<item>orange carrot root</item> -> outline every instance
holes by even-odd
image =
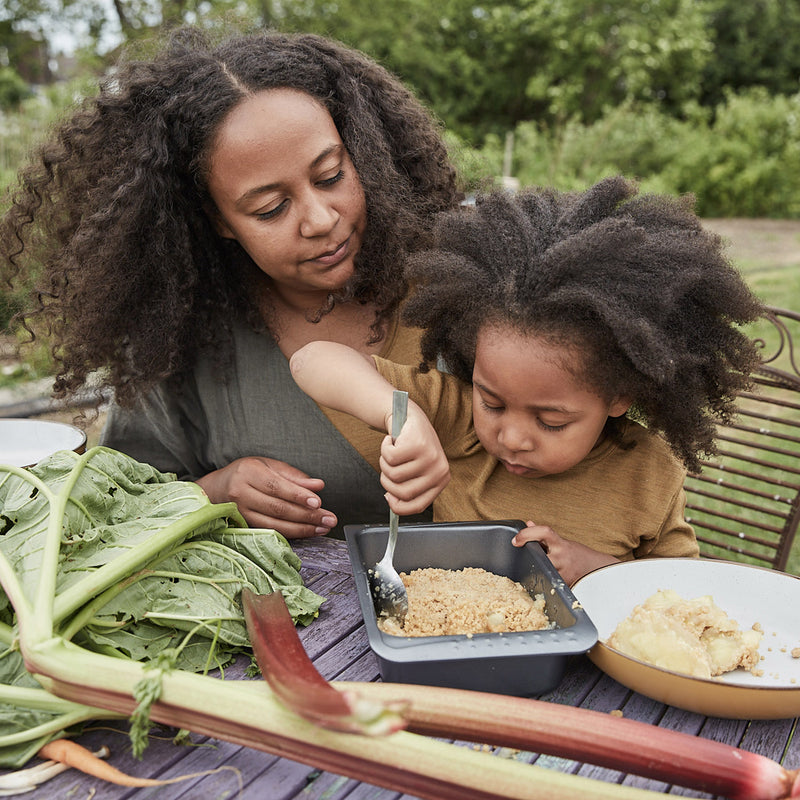
[[[78,770],[86,774],[114,784],[130,787],[145,787],[161,785],[172,781],[133,777],[119,770],[96,756],[92,752],[75,742],[67,739],[57,739],[46,744],[37,752],[41,758],[62,763]]]

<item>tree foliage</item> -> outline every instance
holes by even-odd
[[[18,51],[22,35],[46,40],[43,19],[52,26],[81,32],[86,51],[96,53],[111,33],[125,41],[145,37],[150,31],[187,22],[216,26],[232,19],[285,30],[305,30],[331,36],[368,53],[403,78],[454,132],[477,143],[489,133],[502,134],[524,120],[562,126],[568,119],[590,124],[621,104],[657,105],[662,111],[681,119],[696,101],[712,109],[722,100],[726,90],[761,85],[771,94],[795,94],[800,82],[800,3],[782,0],[572,0],[384,0],[377,6],[373,0],[121,0],[101,4],[93,0],[6,0],[0,15],[0,53],[11,54],[11,64],[30,81],[47,81],[47,75],[27,76],[22,66],[36,61],[36,54]]]
[[[115,59],[100,46],[115,32],[120,41],[146,40],[152,31],[188,22],[212,28],[265,27],[325,34],[366,52],[401,77],[446,124],[448,143],[469,189],[502,172],[508,132],[515,134],[513,173],[524,183],[548,183],[577,188],[615,170],[642,179],[655,191],[694,191],[706,212],[800,216],[796,189],[800,76],[800,4],[794,0],[442,0],[381,0],[276,0],[117,0],[101,4],[93,0],[6,0],[0,8],[0,110],[13,108],[23,97],[22,84],[47,83],[46,24],[82,32],[83,55],[100,71]],[[0,177],[11,170],[10,144],[0,152]]]
[[[700,75],[713,50],[707,26],[710,10],[707,0],[521,0],[512,3],[504,0],[449,0],[437,5],[424,0],[384,0],[378,20],[371,0],[307,0],[287,6],[278,22],[284,29],[313,31],[334,36],[373,55],[413,86],[453,129],[463,134],[506,130],[525,119],[594,121],[611,107],[628,100],[656,101],[675,109],[701,95]]]
[[[714,58],[707,62],[702,77],[703,90],[701,100],[704,105],[712,106],[722,101],[727,90],[738,90],[749,87],[762,86],[771,94],[792,95],[800,89],[800,5],[794,0],[715,0],[711,18],[713,36]]]

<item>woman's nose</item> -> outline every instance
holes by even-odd
[[[309,238],[316,237],[329,233],[337,223],[339,215],[335,208],[324,198],[312,194],[306,200],[303,206],[300,224],[300,232],[303,237]]]

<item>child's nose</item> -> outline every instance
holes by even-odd
[[[516,452],[523,451],[530,451],[535,449],[535,438],[528,426],[517,424],[504,424],[501,428],[497,438],[500,442],[507,450]]]

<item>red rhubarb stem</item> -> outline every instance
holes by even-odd
[[[259,666],[276,695],[298,713],[323,726],[344,730],[340,720],[348,718],[346,692],[328,696],[333,687],[350,688],[364,700],[392,708],[398,703],[408,704],[404,714],[409,731],[414,733],[513,748],[573,759],[739,800],[778,800],[796,796],[797,776],[769,758],[714,741],[595,711],[530,699],[456,689],[392,683],[328,683],[315,668],[303,646],[285,603],[279,595],[244,596],[247,622]],[[308,707],[318,703],[319,713],[309,717]]]
[[[378,735],[391,733],[406,727],[402,713],[405,703],[394,698],[389,702],[365,700],[354,692],[337,690],[319,673],[305,650],[281,593],[257,594],[245,588],[242,593],[242,602],[247,629],[257,662],[263,675],[278,698],[299,715],[326,728],[348,732]]]
[[[358,684],[358,690],[363,696],[386,702],[401,697],[410,703],[405,713],[409,731],[435,737],[443,737],[514,748],[567,758],[724,796],[730,800],[779,800],[800,795],[797,771],[788,771],[772,759],[722,743],[595,711],[531,699],[437,687],[383,683]]]

